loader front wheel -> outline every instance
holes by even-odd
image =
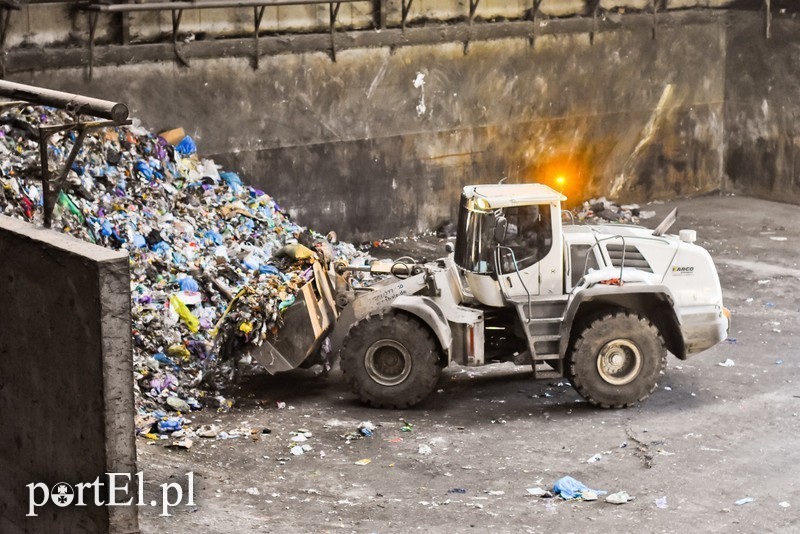
[[[622,310],[600,316],[589,322],[575,340],[569,359],[567,371],[573,387],[590,403],[607,408],[619,408],[631,406],[646,399],[657,387],[657,382],[665,369],[667,353],[663,339],[656,327],[645,317]]]
[[[403,409],[417,404],[430,394],[436,385],[441,371],[442,352],[438,342],[424,324],[407,314],[399,312],[388,312],[381,315],[369,316],[352,327],[343,343],[341,354],[341,366],[345,379],[359,398],[368,405],[379,408]]]

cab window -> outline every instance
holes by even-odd
[[[509,223],[501,250],[501,269],[504,274],[512,273],[516,270],[522,270],[539,262],[549,253],[552,246],[552,228],[551,211],[549,205],[532,205],[504,208],[503,213]]]

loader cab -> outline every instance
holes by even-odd
[[[542,184],[498,184],[465,187],[462,193],[455,253],[455,261],[463,273],[469,290],[477,301],[487,306],[504,307],[510,302],[525,300],[531,297],[559,295],[563,293],[563,250],[560,203],[566,199],[559,193]]]

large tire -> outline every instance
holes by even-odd
[[[575,341],[569,357],[567,372],[573,386],[579,394],[592,404],[606,408],[619,408],[631,406],[646,399],[657,388],[657,382],[665,369],[667,352],[664,341],[657,328],[646,318],[637,314],[620,310],[600,316],[588,322]]]
[[[437,383],[441,370],[442,352],[438,342],[424,324],[407,314],[393,311],[367,317],[352,327],[343,343],[341,354],[341,368],[345,378],[353,390],[363,402],[373,407],[401,409],[410,407],[420,402],[432,392]]]

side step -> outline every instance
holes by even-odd
[[[526,303],[516,303],[518,315],[528,343],[529,351],[524,355],[532,365],[535,378],[560,378],[564,376],[564,365],[559,353],[561,338],[560,332],[567,299],[555,299],[551,301],[532,301],[530,311]],[[534,316],[529,316],[528,311]]]
[[[560,378],[564,377],[562,360],[549,360],[550,364],[547,363],[533,364],[534,379],[541,379]],[[556,368],[550,366],[555,364]]]

